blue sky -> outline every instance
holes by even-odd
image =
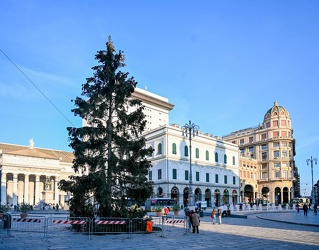
[[[191,119],[205,132],[221,136],[236,130],[257,125],[263,121],[263,116],[275,101],[288,110],[291,116],[296,142],[296,162],[301,175],[301,191],[309,193],[311,182],[311,167],[306,165],[306,160],[312,156],[319,159],[318,99],[319,61],[319,1],[270,0],[214,1],[163,0],[159,1],[136,0],[118,1],[114,0],[76,1],[18,1],[2,0],[0,4],[0,48],[32,82],[28,81],[0,50],[0,121],[1,142],[24,145],[28,145],[29,138],[33,138],[36,147],[50,148],[70,151],[66,126],[81,126],[81,121],[70,112],[73,107],[72,99],[81,94],[81,86],[92,73],[91,67],[97,64],[94,57],[98,50],[104,49],[108,36],[112,36],[116,50],[124,50],[126,57],[126,70],[139,83],[138,87],[145,88],[154,93],[168,98],[175,106],[170,115],[170,123],[184,124]],[[319,165],[314,165],[314,180],[319,180]],[[61,112],[56,109],[47,99],[51,101]]]

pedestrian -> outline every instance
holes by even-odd
[[[56,211],[59,211],[59,206],[60,205],[56,204]]]
[[[308,207],[306,203],[305,202],[303,206],[304,216],[307,216],[308,212]]]
[[[199,232],[200,218],[198,213],[193,213],[192,217],[192,221],[193,231],[191,232],[195,233],[195,230],[198,234]]]
[[[221,207],[218,207],[217,214],[219,220],[219,224],[222,224],[222,211]]]
[[[300,210],[299,206],[299,203],[297,203],[297,210],[298,214]]]
[[[213,221],[213,224],[217,223],[216,222],[216,213],[217,213],[215,208],[212,210],[211,217]]]
[[[169,208],[167,207],[164,208],[165,214],[167,216],[169,212]]]
[[[317,213],[317,203],[315,203],[314,206],[314,213]]]
[[[192,221],[192,215],[194,214],[194,210],[190,210],[192,211],[189,211],[188,216],[189,221],[188,219],[189,223],[189,229],[188,229],[189,231],[192,227],[193,226]]]

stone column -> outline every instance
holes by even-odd
[[[55,204],[59,204],[59,192],[60,194],[58,187],[59,177],[57,176],[55,176],[54,191],[54,196]]]
[[[18,190],[17,184],[18,186],[17,182],[18,174],[15,174],[14,172],[13,177],[13,205],[17,205],[18,204],[17,201],[17,196],[18,192],[17,188]]]
[[[7,203],[7,190],[6,185],[7,177],[6,179],[7,175],[6,177],[7,174],[3,172],[2,171],[1,187],[1,203],[2,205],[6,205]]]
[[[35,175],[35,204],[36,204],[40,201],[40,197],[41,191],[39,188],[40,177],[39,175]]]
[[[29,175],[25,174],[24,177],[25,175],[24,184],[24,202],[26,203],[30,203],[29,192]]]

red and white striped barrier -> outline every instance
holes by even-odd
[[[77,225],[81,225],[86,224],[86,221],[80,220],[53,220],[52,223],[57,224],[66,224]]]
[[[20,222],[32,222],[39,223],[42,221],[39,219],[25,219],[17,218],[13,218],[13,221]]]
[[[173,219],[171,220],[166,220],[166,222],[172,224],[183,223],[186,221],[182,219]]]
[[[96,220],[95,223],[99,225],[111,224],[112,225],[122,225],[126,224],[126,221],[118,221],[102,220]]]

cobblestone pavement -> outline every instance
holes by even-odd
[[[300,213],[293,212],[277,213],[266,213],[250,214],[245,218],[223,218],[223,225],[217,224],[213,225],[211,219],[207,216],[201,218],[200,232],[194,234],[179,227],[170,226],[161,232],[155,232],[148,234],[122,234],[94,235],[90,237],[88,235],[78,234],[67,231],[57,231],[45,237],[43,233],[32,233],[11,231],[9,236],[7,230],[0,230],[0,249],[10,249],[14,250],[27,249],[47,249],[51,250],[72,249],[128,249],[132,250],[143,249],[163,249],[167,250],[180,249],[186,249],[205,250],[217,248],[222,249],[272,249],[270,250],[283,249],[287,250],[294,249],[319,249],[319,225],[317,215],[311,214],[306,218]],[[282,222],[298,223],[302,223],[306,221],[309,225],[292,224]],[[271,221],[267,219],[277,220],[279,221]]]

